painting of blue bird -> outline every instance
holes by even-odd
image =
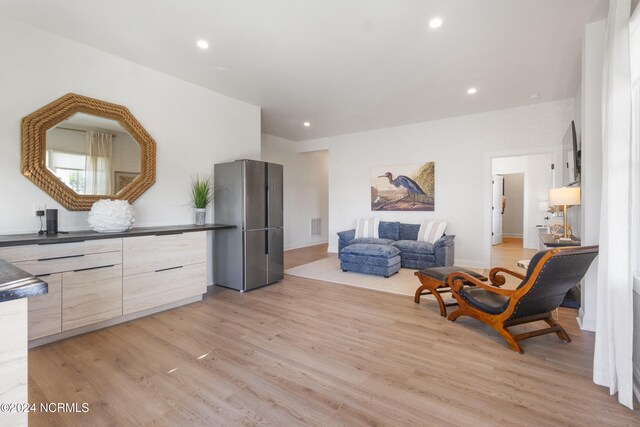
[[[379,167],[372,168],[371,203],[372,210],[383,211],[434,211],[435,168],[434,161],[420,165],[402,165]]]

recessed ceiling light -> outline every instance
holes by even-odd
[[[530,95],[530,98],[534,99],[539,98],[540,95],[538,93],[534,93]]]
[[[306,127],[310,127],[311,123],[310,125],[310,122],[305,122],[302,124]]]
[[[467,90],[467,93],[471,95],[477,93],[477,89],[473,87]]]
[[[197,43],[196,43],[199,48],[205,50],[203,49],[207,49],[209,46],[208,42],[205,40],[201,40],[203,39],[199,40],[198,39]]]
[[[436,17],[432,19],[431,19],[429,23],[429,27],[433,29],[436,29],[442,26],[443,21],[442,20],[440,17]]]

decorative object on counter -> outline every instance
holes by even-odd
[[[113,232],[121,232],[130,229],[133,225],[135,221],[135,215],[133,207],[125,200],[113,200],[103,199],[94,203],[89,214],[88,223],[94,231],[106,233]]]
[[[563,214],[564,222],[563,226],[564,236],[560,238],[569,241],[571,240],[571,231],[568,222],[567,209],[571,206],[580,205],[580,187],[563,187],[559,188],[553,188],[549,190],[549,204],[554,206],[563,207]]]
[[[58,209],[46,209],[46,235],[53,235],[58,233]]]
[[[211,183],[210,177],[201,178],[196,174],[195,178],[192,176],[191,191],[192,203],[195,209],[195,226],[201,226],[205,225],[206,217],[206,208],[213,202],[213,189]]]

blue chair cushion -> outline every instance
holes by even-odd
[[[352,246],[355,244],[379,245],[381,245],[390,246],[393,242],[394,244],[394,240],[383,238],[358,238],[352,240],[348,242],[349,246],[348,247]]]
[[[400,240],[392,243],[391,245],[401,250],[403,256],[411,254],[418,254],[424,256],[430,255],[433,256],[435,251],[434,244],[428,242],[412,240]]]
[[[400,255],[400,250],[397,248],[388,244],[380,245],[382,244],[371,244],[355,243],[357,244],[352,244],[343,249],[340,255],[341,259],[343,255],[345,256],[352,255],[359,256],[376,257],[386,259],[392,258]],[[357,240],[366,240],[364,239],[354,239]],[[387,239],[378,239],[382,241]]]

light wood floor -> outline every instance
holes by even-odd
[[[503,242],[504,243],[492,246],[491,253],[491,267],[499,266],[509,268],[518,271],[523,271],[523,269],[518,269],[517,265],[517,261],[527,259],[531,259],[537,251],[536,249],[523,249],[523,238],[503,237]]]
[[[287,276],[283,282],[244,294],[216,287],[202,302],[31,350],[29,357],[29,402],[88,402],[91,410],[86,414],[30,414],[30,425],[208,425],[324,425],[455,426],[640,425],[640,410],[630,411],[590,380],[594,334],[578,330],[575,310],[560,308],[560,320],[574,340],[568,345],[549,335],[524,341],[524,355],[513,353],[494,331],[467,317],[452,323],[440,317],[435,303],[414,304],[412,298]],[[322,246],[286,252],[286,266],[291,267],[326,256],[326,247]]]

